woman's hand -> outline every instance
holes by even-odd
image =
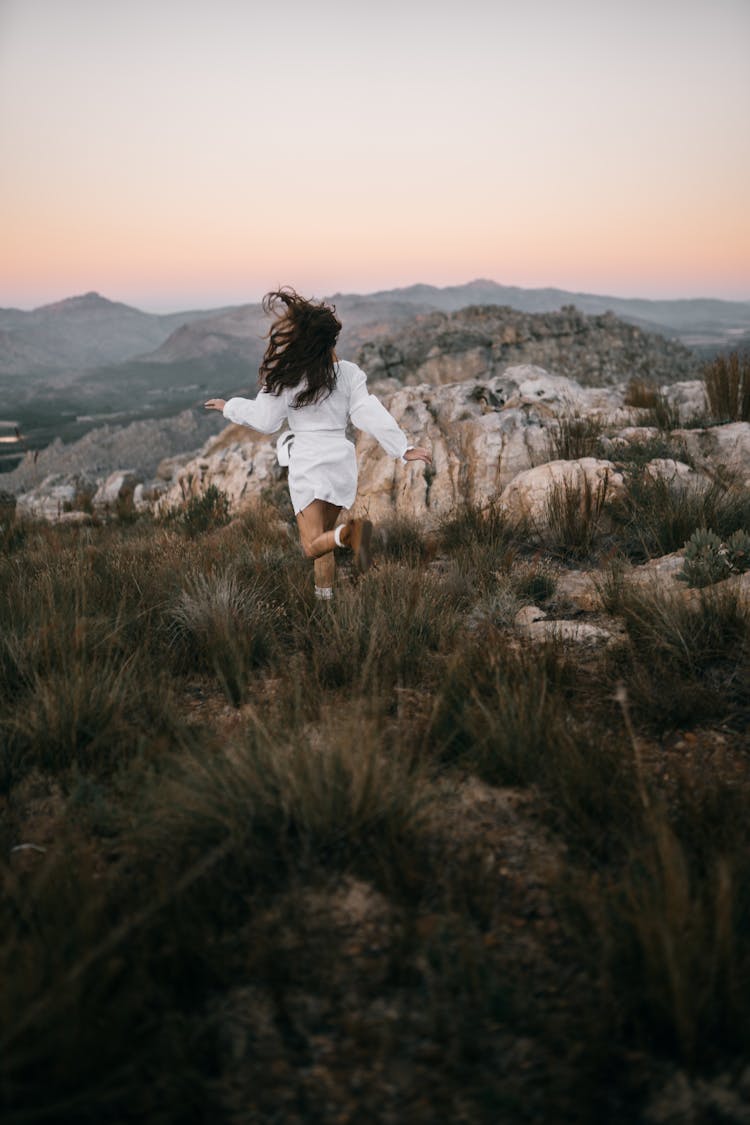
[[[421,447],[413,447],[406,450],[403,456],[405,460],[410,461],[420,460],[424,462],[428,465],[432,463],[432,455],[428,449]]]
[[[226,400],[218,398],[213,398],[208,400],[204,404],[205,409],[223,411]]]

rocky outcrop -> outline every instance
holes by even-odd
[[[13,471],[2,475],[3,487],[17,493],[34,489],[50,474],[77,474],[99,479],[126,466],[133,466],[143,479],[154,475],[161,460],[167,455],[194,454],[209,437],[221,429],[221,420],[217,415],[195,410],[187,410],[171,418],[137,421],[123,427],[105,425],[91,430],[76,442],[65,445],[59,437],[43,450],[29,451]]]
[[[28,517],[46,520],[52,522],[60,520],[65,514],[75,510],[79,511],[89,507],[97,486],[91,479],[75,474],[50,474],[33,489],[17,497],[16,512],[17,517]]]
[[[105,514],[109,512],[115,512],[133,504],[133,496],[136,486],[143,483],[138,474],[131,470],[119,470],[109,475],[98,487],[91,501],[92,509],[98,514]]]
[[[489,380],[509,365],[534,364],[588,386],[612,385],[636,377],[662,384],[689,379],[698,372],[699,362],[694,353],[683,345],[619,320],[612,312],[588,317],[571,304],[556,312],[530,314],[506,306],[474,306],[450,313],[437,312],[418,318],[387,340],[369,342],[359,352],[359,361],[373,378],[392,377],[411,386],[425,382],[443,384],[470,378]]]
[[[428,529],[463,502],[482,506],[498,501],[510,517],[543,532],[554,490],[578,491],[582,500],[606,505],[619,495],[634,464],[622,452],[631,444],[653,445],[658,454],[646,471],[677,488],[706,486],[720,465],[741,479],[750,479],[750,424],[736,423],[719,427],[673,431],[674,453],[661,430],[632,424],[643,418],[643,409],[623,406],[626,387],[587,387],[534,365],[519,365],[483,381],[467,380],[450,384],[405,387],[392,380],[372,387],[411,439],[432,448],[433,465],[404,464],[385,455],[376,441],[365,433],[350,431],[356,445],[360,476],[356,511],[379,521],[392,516],[415,517]],[[98,484],[97,514],[115,510],[126,492],[136,510],[164,512],[215,485],[226,494],[234,511],[247,507],[285,484],[286,471],[278,465],[275,448],[277,435],[262,435],[246,427],[226,425],[195,454],[152,460],[154,477],[131,472],[99,477],[82,492],[78,474],[47,476],[42,484],[19,497],[19,513],[56,519],[66,508],[89,505]],[[565,423],[577,419],[591,426],[595,442],[600,429],[607,432],[597,447],[605,456],[562,458],[560,436]]]

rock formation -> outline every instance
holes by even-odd
[[[661,384],[695,378],[700,365],[695,353],[683,345],[620,320],[611,313],[588,317],[571,304],[556,313],[530,314],[505,306],[476,306],[449,313],[438,312],[419,317],[386,340],[367,343],[359,352],[359,362],[373,378],[392,377],[406,384],[432,383],[441,384],[472,378],[487,380],[509,366],[536,364],[588,386],[610,385],[639,376]]]

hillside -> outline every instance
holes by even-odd
[[[3,938],[0,948],[0,1116],[8,1125],[118,1122],[320,1125],[745,1125],[750,1115],[750,538],[750,422],[708,416],[700,383],[671,384],[661,396],[583,385],[536,368],[514,367],[487,380],[391,387],[386,402],[405,429],[430,441],[434,462],[402,464],[359,436],[360,505],[376,519],[373,569],[363,574],[339,551],[333,598],[317,602],[271,438],[226,425],[189,464],[174,467],[169,494],[145,504],[132,476],[92,497],[74,480],[53,482],[55,502],[30,519],[31,503],[0,494],[0,904]]]
[[[453,313],[412,313],[390,335],[386,331],[392,320],[371,321],[372,307],[340,309],[345,326],[340,354],[358,359],[373,382],[389,377],[408,384],[458,382],[470,378],[488,380],[514,364],[536,364],[589,385],[625,382],[634,376],[665,384],[694,377],[699,366],[691,350],[629,325],[610,315],[588,317],[573,309],[551,314],[526,314],[498,306],[475,307]],[[209,394],[252,394],[263,345],[250,307],[222,317],[179,329],[157,352],[140,362],[94,370],[63,386],[27,385],[25,398],[17,394],[13,417],[18,419],[26,436],[24,461],[4,478],[4,487],[16,490],[39,478],[42,464],[48,472],[99,471],[108,463],[113,470],[125,464],[149,475],[152,465],[143,463],[143,447],[135,429],[132,455],[112,464],[109,427],[147,420],[162,457],[185,451],[170,446],[169,427],[159,428],[157,421],[187,409],[196,410]],[[96,439],[96,420],[105,424],[99,446]],[[50,446],[58,435],[68,444]],[[40,446],[51,447],[37,455]]]
[[[91,292],[28,311],[0,308],[0,375],[25,375],[44,372],[79,372],[93,367],[147,358],[159,363],[198,359],[207,354],[231,354],[234,358],[256,360],[266,328],[259,303],[209,310],[192,310],[162,315],[150,314]],[[472,305],[502,305],[527,313],[554,312],[572,304],[588,316],[611,312],[624,321],[709,350],[727,345],[750,334],[750,303],[703,299],[659,301],[605,296],[554,289],[524,289],[483,280],[442,288],[420,285],[368,294],[336,294],[332,297],[345,323],[341,347],[353,353],[370,338],[392,334],[414,316],[436,311],[450,312]]]
[[[484,380],[514,364],[537,364],[557,374],[574,378],[584,385],[603,386],[639,377],[662,384],[695,377],[701,365],[693,352],[685,346],[653,332],[647,332],[608,313],[588,316],[570,305],[555,313],[524,313],[510,307],[490,305],[420,316],[385,340],[368,342],[359,352],[359,361],[373,378],[391,377],[406,383],[457,381],[471,375]]]

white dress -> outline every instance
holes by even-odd
[[[411,446],[406,435],[380,401],[368,392],[365,372],[353,362],[339,360],[334,366],[336,381],[333,391],[320,402],[298,408],[291,405],[301,387],[285,389],[277,396],[261,390],[253,400],[234,396],[226,402],[223,413],[229,421],[249,426],[264,433],[274,433],[287,421],[294,435],[289,464],[289,487],[295,514],[299,513],[316,498],[349,509],[357,496],[357,466],[354,444],[346,438],[345,430],[348,418],[358,428],[372,435],[391,456],[405,460],[403,455]]]

